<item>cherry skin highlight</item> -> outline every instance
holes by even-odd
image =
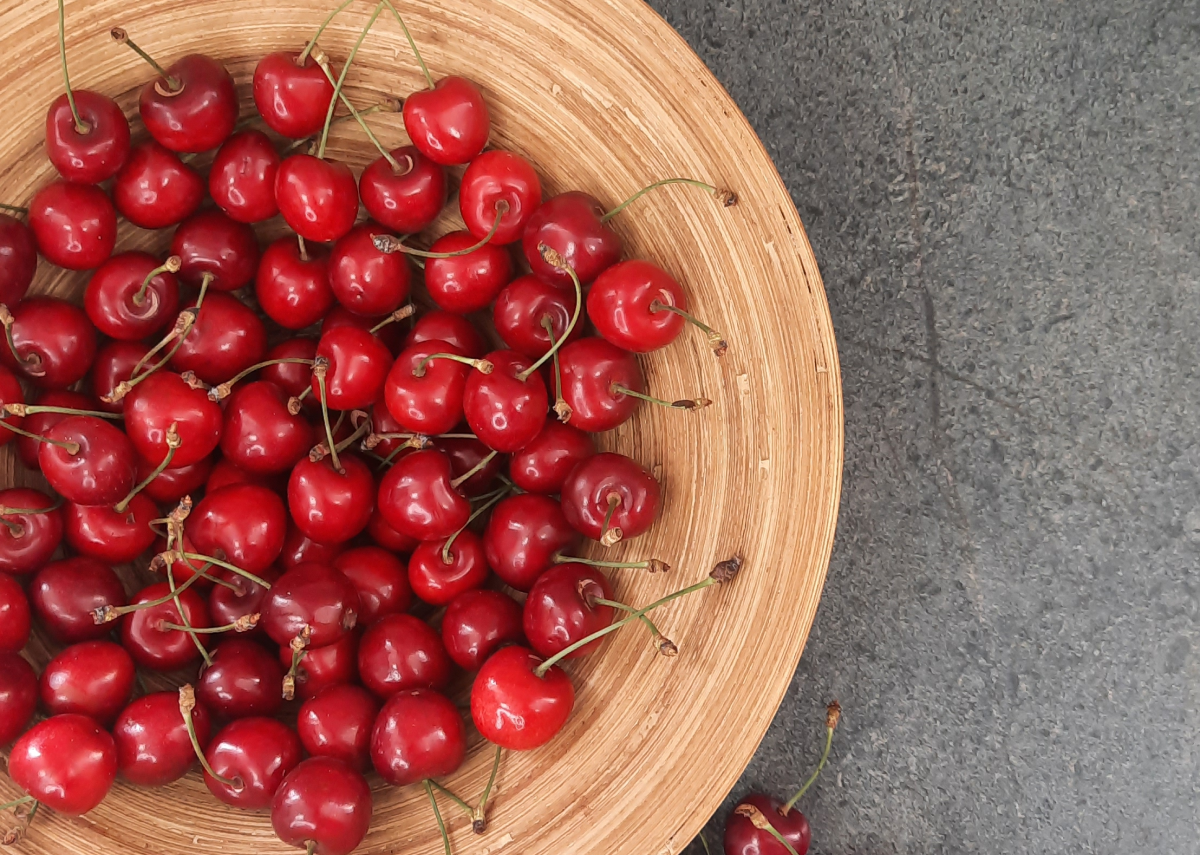
[[[107,606],[119,607],[126,605],[127,597],[123,584],[110,567],[92,558],[74,557],[45,564],[33,577],[28,592],[31,606],[38,623],[50,636],[63,643],[71,644],[107,637],[113,629],[113,625],[96,625],[92,613]]]
[[[490,132],[490,118],[486,103],[478,86],[466,79],[458,76],[448,76],[437,82],[433,89],[414,92],[405,99],[403,106],[403,117],[406,130],[415,147],[428,158],[441,165],[450,166],[467,163],[485,148]]]
[[[66,648],[47,664],[40,677],[39,689],[42,705],[52,715],[71,713],[88,716],[104,726],[110,726],[129,702],[135,688],[135,667],[132,658],[121,646],[107,640],[94,640],[76,644]]]
[[[296,729],[304,748],[310,755],[333,757],[360,771],[366,771],[370,766],[370,742],[372,729],[381,706],[380,701],[366,689],[352,685],[338,685],[329,688],[305,701],[298,714]]]
[[[95,186],[56,181],[40,189],[29,202],[29,225],[40,253],[51,263],[69,270],[87,270],[96,268],[111,255],[115,245],[117,228],[115,208],[104,191]]]
[[[383,779],[394,786],[406,786],[429,779],[444,777],[456,771],[465,759],[466,735],[462,717],[453,703],[443,695],[428,689],[411,689],[396,693],[383,707],[376,722],[371,740],[371,755],[374,767]]]
[[[255,69],[252,84],[253,99],[258,112],[270,128],[285,137],[299,139],[319,133],[323,127],[328,107],[334,95],[334,87],[312,56],[306,56],[303,63],[298,62],[300,55],[281,51],[269,54],[260,59]]]
[[[126,162],[117,175],[112,187],[113,203],[117,212],[134,225],[146,229],[158,229],[176,225],[194,213],[203,201],[205,192],[204,180],[198,172],[180,159],[178,155],[151,139],[134,146]]]
[[[116,174],[130,153],[130,127],[125,115],[113,99],[94,91],[73,89],[74,110],[66,92],[53,100],[47,113],[45,146],[48,159],[64,179],[81,184],[98,184]],[[75,118],[76,111],[84,126],[82,131]]]
[[[4,513],[1,518],[9,524],[0,526],[0,572],[15,575],[25,575],[41,569],[51,558],[63,539],[64,523],[61,509],[52,509],[43,513],[25,514]],[[54,500],[43,492],[29,488],[10,488],[0,492],[0,508],[41,510],[53,508]]]
[[[204,781],[211,793],[223,803],[245,810],[259,810],[269,807],[273,797],[284,779],[301,761],[302,747],[296,733],[286,725],[274,719],[263,717],[250,717],[234,720],[213,737],[205,753],[208,763],[217,774],[233,784],[218,781],[205,770]]]
[[[119,774],[128,782],[141,787],[161,787],[180,779],[197,764],[197,759],[180,712],[178,694],[174,692],[159,692],[146,695],[132,702],[121,712],[113,729]],[[203,750],[209,743],[212,725],[212,716],[203,704],[198,703],[190,713],[198,741]]]
[[[566,723],[574,704],[574,691],[569,678],[559,667],[553,666],[540,678],[535,672],[543,660],[528,648],[512,646],[500,649],[483,664],[472,686],[471,699],[472,718],[481,734],[493,743],[509,750],[524,751],[539,747],[550,741]]]
[[[469,671],[477,671],[489,657],[503,646],[524,644],[521,605],[504,593],[486,589],[478,589],[462,592],[450,602],[443,617],[441,629],[443,642],[449,656],[460,667]]]
[[[301,762],[282,782],[274,795],[271,808],[272,828],[283,843],[306,850],[314,855],[349,855],[364,839],[370,824],[373,806],[371,790],[362,774],[342,761],[331,757],[313,757]]]
[[[398,174],[382,155],[365,168],[359,180],[359,190],[363,204],[370,216],[388,230],[401,234],[415,234],[426,230],[434,221],[446,205],[448,190],[445,169],[410,145],[394,149],[389,153],[403,168]]]
[[[401,691],[416,688],[444,689],[452,676],[453,666],[446,653],[438,634],[420,619],[408,614],[397,614],[385,617],[364,632],[358,651],[358,670],[364,685],[381,698],[387,698]]]
[[[14,743],[8,761],[8,773],[14,784],[41,803],[66,816],[83,815],[98,806],[110,790],[118,771],[114,739],[88,716],[73,714],[54,715],[35,725]]]

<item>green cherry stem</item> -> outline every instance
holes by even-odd
[[[170,593],[182,622],[183,630],[188,635],[199,652],[206,665],[212,666],[212,658],[204,644],[191,626],[190,621],[181,601],[178,588],[174,576],[173,563],[168,562],[166,570],[166,574]]]
[[[64,0],[58,0],[58,37],[64,85],[69,105],[73,117],[76,132],[82,135],[91,132],[91,126],[82,119],[78,111],[69,77],[65,41],[65,15]]]
[[[711,400],[703,397],[692,399],[682,399],[674,401],[668,401],[630,389],[615,381],[610,384],[610,393],[625,395],[671,409],[694,410],[706,408],[712,404]]]
[[[483,458],[478,463],[465,473],[451,481],[451,486],[457,488],[488,465],[496,456],[498,452],[493,450]]]
[[[323,421],[332,465],[339,474],[344,474],[344,469],[341,465],[337,453],[334,437],[334,431],[330,423],[327,399],[326,378],[329,365],[328,359],[323,357],[317,357],[313,369],[313,375],[317,381]]]
[[[0,805],[0,811],[12,809],[35,801],[34,797],[30,795],[27,795],[17,799]]]
[[[198,571],[179,585],[177,589],[157,599],[136,604],[116,607],[109,605],[98,607],[91,612],[95,624],[100,625],[114,621],[123,616],[134,612],[163,605],[173,600],[180,593],[188,589],[202,578],[206,578],[206,574]]]
[[[3,411],[9,415],[25,416],[40,413],[54,413],[75,416],[87,416],[112,420],[119,420],[123,418],[122,414],[93,410],[88,410],[68,408],[46,405],[30,405],[15,403],[3,405]]]
[[[369,332],[374,335],[389,324],[405,319],[414,315],[416,308],[414,304],[410,303],[394,311],[381,321],[370,328]]]
[[[6,211],[14,214],[23,215],[28,215],[28,208],[0,203],[0,211]]]
[[[555,401],[552,408],[561,422],[567,423],[573,413],[572,409],[562,396],[562,385],[559,355],[557,351],[559,345],[555,340],[552,318],[548,315],[543,315],[540,324],[546,332],[553,351],[553,366]]]
[[[131,39],[123,28],[115,27],[110,30],[110,35],[113,40],[119,43],[124,44],[130,48],[153,68],[166,83],[171,94],[180,92],[183,84],[177,79],[171,76],[145,51]],[[156,89],[159,88],[156,81]],[[165,95],[170,93],[160,93]]]
[[[555,356],[560,348],[569,338],[579,320],[582,303],[582,286],[576,273],[559,253],[544,243],[539,245],[538,250],[544,261],[559,270],[566,272],[572,280],[575,293],[575,304],[571,319],[561,337],[536,361],[529,368],[517,375],[517,379],[523,382],[543,365],[548,360]]]
[[[179,708],[190,740],[197,756],[205,772],[215,780],[224,785],[236,791],[244,789],[244,783],[240,777],[236,776],[232,779],[226,778],[216,773],[209,763],[205,754],[200,745],[193,720],[192,713],[196,705],[195,693],[192,684],[186,684],[179,689]]]
[[[327,143],[329,130],[332,121],[334,110],[340,96],[345,79],[356,55],[367,35],[384,8],[383,3],[379,3],[376,7],[367,24],[362,31],[346,60],[335,85],[334,97],[330,101],[325,122],[319,142],[316,157],[323,159]]]
[[[251,374],[261,369],[275,365],[288,364],[302,364],[312,366],[315,360],[299,357],[284,357],[260,362],[250,366],[237,374],[229,380],[212,387],[208,392],[208,396],[211,401],[218,402],[231,394],[233,386]]]
[[[652,573],[670,571],[670,565],[657,559],[650,559],[633,562],[626,562],[606,561],[567,555],[556,553],[551,560],[556,564],[577,563],[600,568],[623,569],[645,569]]]
[[[837,700],[833,700],[827,707],[826,724],[826,741],[822,755],[815,770],[803,786],[783,806],[779,811],[785,816],[794,806],[816,780],[827,762],[831,747],[833,734],[840,720],[841,708]]]
[[[647,615],[637,615],[638,610],[634,607],[612,600],[597,597],[588,599],[590,603],[607,606],[639,617],[641,621],[648,629],[659,652],[667,656],[675,656],[678,652],[678,648],[670,639],[666,638]]]
[[[297,57],[296,62],[297,66],[303,67],[309,55],[312,51],[321,35],[337,15],[353,2],[353,0],[342,0],[344,1],[328,14],[302,51]]]
[[[430,782],[427,778],[424,782],[424,787],[432,808],[443,842],[445,855],[452,855],[450,840]]]
[[[142,482],[134,486],[127,496],[114,506],[114,510],[118,513],[124,513],[130,502],[168,467],[181,444],[177,423],[172,423],[168,428],[165,438],[165,442],[167,446],[167,451],[163,459]]]
[[[0,303],[0,323],[3,327],[7,345],[16,362],[32,375],[41,376],[45,373],[44,369],[38,370],[40,359],[37,355],[32,353],[24,357],[20,355],[13,336],[13,327],[16,321],[7,305]]]
[[[384,3],[392,13],[396,19],[410,45],[419,66],[426,80],[430,90],[435,89],[435,83],[426,65],[408,28],[400,14],[390,0],[383,0]]]
[[[728,345],[722,334],[707,325],[688,312],[678,307],[664,303],[655,298],[648,307],[651,313],[666,311],[676,314],[695,326],[705,334],[715,355],[719,357],[723,356],[728,350]]]
[[[144,304],[146,293],[152,280],[157,276],[163,273],[177,273],[181,268],[181,258],[176,255],[172,255],[161,265],[150,271],[144,279],[142,284],[139,290],[132,299],[134,305],[140,307]]]
[[[455,354],[438,352],[425,357],[411,372],[414,377],[421,378],[425,376],[427,368],[429,362],[435,359],[448,359],[471,367],[485,374],[491,374],[494,369],[494,364],[485,359],[475,359]]]
[[[506,488],[497,492],[478,508],[472,511],[467,522],[448,538],[441,551],[442,564],[451,564],[453,559],[451,548],[456,539],[472,522],[507,495],[508,489]]]
[[[486,831],[487,823],[486,811],[489,798],[497,778],[503,750],[500,746],[496,746],[491,774],[481,797],[480,804],[472,813],[473,821],[473,831],[477,834],[482,834]]]
[[[271,583],[250,572],[228,562],[214,557],[192,552],[178,551],[170,553],[163,553],[171,556],[173,560],[186,560],[190,562],[206,562],[217,567],[228,570],[266,589],[271,589]]]
[[[434,780],[429,779],[429,783],[439,792],[446,796],[453,802],[465,811],[469,815],[473,815],[473,808],[451,790]]]
[[[0,426],[5,428],[13,433],[32,439],[38,442],[44,442],[64,449],[73,456],[79,453],[80,448],[79,443],[72,441],[67,441],[53,440],[26,430],[15,426],[6,421],[0,420]]]
[[[737,203],[737,195],[729,191],[723,191],[714,186],[698,180],[685,178],[667,178],[653,183],[643,188],[605,214],[600,219],[601,223],[605,223],[646,194],[655,189],[674,184],[684,184],[706,190],[721,201],[726,208]]]
[[[471,254],[491,242],[499,227],[503,216],[509,209],[508,203],[501,199],[496,205],[497,213],[493,224],[488,233],[474,245],[463,249],[451,252],[432,252],[411,247],[404,243],[402,239],[386,234],[373,236],[373,243],[376,249],[383,254],[393,254],[398,252],[424,259],[445,259],[459,257]]]
[[[348,109],[351,115],[359,125],[371,142],[390,166],[396,176],[402,176],[412,171],[414,165],[412,159],[406,156],[407,169],[403,169],[400,164],[379,140],[350,100],[339,88],[338,94],[341,101]],[[337,85],[332,73],[327,56],[322,52],[318,51],[313,57],[331,84]]]

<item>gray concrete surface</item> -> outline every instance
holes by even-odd
[[[845,481],[839,531],[823,601],[793,689],[758,754],[707,832],[713,844],[737,795],[753,787],[785,797],[806,776],[818,754],[824,703],[836,695],[846,710],[828,773],[801,804],[814,825],[815,853],[1200,853],[1200,633],[1200,478],[1198,342],[1200,338],[1200,5],[1194,0],[931,0],[925,3],[775,0],[651,0],[717,74],[760,133],[791,190],[823,269],[842,357],[847,426]]]

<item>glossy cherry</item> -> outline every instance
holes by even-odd
[[[48,159],[64,179],[81,184],[97,184],[117,174],[130,152],[130,126],[123,112],[113,99],[94,91],[77,89],[72,92],[74,104],[65,91],[52,102],[46,117],[46,151]]]
[[[330,408],[340,410],[365,409],[380,398],[393,358],[379,338],[367,331],[347,325],[335,327],[323,332],[316,353],[330,362],[326,376],[326,396]],[[312,382],[313,394],[319,402],[319,383],[314,375]]]
[[[466,421],[478,438],[492,449],[507,453],[518,451],[538,435],[546,420],[548,400],[545,384],[538,373],[527,374],[531,361],[511,350],[490,352],[485,358],[495,366],[491,373],[471,372],[465,387],[463,403]]]
[[[289,395],[281,388],[268,380],[237,384],[225,404],[220,446],[226,458],[250,473],[267,475],[286,472],[305,456],[317,441],[317,433],[311,423],[301,414],[293,415],[288,409]]]
[[[377,502],[384,518],[397,531],[419,540],[429,540],[449,536],[466,524],[470,515],[470,503],[451,483],[453,479],[450,460],[443,452],[431,449],[416,452],[398,459],[380,482]]]
[[[289,524],[283,548],[277,564],[284,570],[291,569],[299,564],[311,562],[322,563],[332,563],[345,549],[345,543],[322,544],[309,538],[296,526],[294,521],[289,518]]]
[[[431,298],[440,309],[460,314],[466,314],[486,308],[513,278],[513,265],[511,255],[506,248],[494,243],[489,243],[469,253],[445,258],[429,258],[425,268],[425,284]],[[457,253],[476,245],[480,239],[465,231],[457,231],[446,234],[434,242],[429,251],[435,253]]]
[[[42,388],[63,389],[73,385],[88,374],[96,355],[97,347],[96,330],[86,313],[77,306],[57,298],[45,297],[30,297],[10,309],[13,319],[11,334],[16,356],[11,348],[0,343],[0,359],[20,375]]]
[[[472,718],[477,728],[486,739],[501,747],[521,751],[536,748],[548,742],[562,729],[572,711],[575,694],[569,678],[558,666],[553,666],[540,676],[536,672],[544,660],[526,647],[512,646],[500,649],[484,662],[472,685],[471,700]]]
[[[305,749],[310,755],[332,757],[340,760],[360,771],[366,771],[370,766],[370,741],[373,725],[381,706],[379,700],[364,688],[352,685],[338,685],[329,688],[305,701],[298,712],[296,730]]]
[[[281,214],[290,228],[306,240],[331,243],[345,234],[353,227],[358,211],[358,189],[352,172],[345,164],[305,154],[293,154],[282,161],[276,177],[275,196]]]
[[[49,441],[43,442],[39,450],[39,463],[43,474],[52,488],[67,500],[87,505],[111,505],[123,499],[134,487],[136,472],[136,453],[130,439],[121,431],[108,422],[93,416],[70,416],[52,427],[46,436]]]
[[[209,765],[223,780],[218,780],[205,770],[204,781],[211,793],[224,803],[245,810],[259,810],[269,807],[273,797],[287,775],[300,763],[303,748],[293,729],[275,719],[263,717],[250,717],[233,720],[213,737],[204,753]]]
[[[23,589],[16,579],[4,573],[0,573],[0,654],[15,653],[23,649],[29,640],[32,624],[31,607]]]
[[[184,497],[198,491],[205,485],[214,465],[213,456],[211,455],[195,463],[182,467],[175,467],[164,470],[145,486],[143,491],[150,499],[166,504],[174,504]],[[140,483],[151,474],[154,466],[144,459],[139,459],[138,470],[138,482]]]
[[[596,433],[613,429],[629,419],[640,403],[640,399],[622,392],[621,388],[641,393],[646,390],[641,369],[633,354],[597,337],[586,337],[563,347],[558,353],[560,366],[563,398],[571,409],[569,424],[587,432]]]
[[[606,545],[635,537],[647,531],[656,518],[661,506],[661,491],[657,480],[638,463],[623,455],[604,451],[580,463],[567,478],[562,490],[562,510],[569,523],[579,532]]]
[[[204,382],[213,385],[227,381],[245,369],[261,361],[267,349],[267,334],[262,321],[254,311],[231,295],[222,293],[208,293],[204,300],[193,328],[171,360],[171,369],[181,372],[191,370]]]
[[[123,400],[111,400],[117,387],[121,382],[131,380],[135,369],[141,364],[150,351],[150,347],[139,341],[110,341],[100,347],[92,367],[90,379],[92,393],[97,399],[87,408],[116,413],[123,413]],[[153,366],[155,360],[151,359],[147,362]],[[140,375],[144,367],[138,370]]]
[[[329,260],[329,283],[336,300],[351,312],[369,317],[386,315],[396,310],[409,298],[411,268],[404,253],[382,253],[374,246],[374,236],[387,234],[383,227],[370,223],[365,223],[353,228],[334,243]]]
[[[579,534],[569,525],[558,500],[539,494],[525,493],[507,497],[495,507],[486,527],[482,541],[489,563],[502,581],[519,591],[529,591],[540,576],[553,566],[555,555],[572,550],[579,541]]]
[[[543,244],[556,251],[585,285],[593,281],[600,273],[620,260],[622,245],[619,236],[601,220],[605,211],[595,198],[582,192],[572,191],[555,196],[543,202],[527,223],[522,241],[524,254],[534,274],[548,282],[564,288],[571,288],[573,283],[564,270],[549,263],[542,256],[540,248]]]
[[[13,744],[8,761],[8,773],[14,784],[44,805],[66,816],[78,816],[88,812],[100,804],[112,786],[117,772],[116,751],[113,738],[90,717],[76,714],[55,715],[35,725]]]
[[[110,567],[93,558],[75,557],[49,563],[37,572],[31,581],[28,592],[33,612],[39,623],[51,636],[61,642],[71,644],[106,637],[114,627],[108,625],[96,625],[92,612],[106,606],[120,607],[126,604],[126,592],[120,580]]]
[[[142,120],[152,137],[165,147],[176,152],[198,153],[216,148],[230,136],[238,119],[238,98],[232,77],[218,61],[201,54],[187,54],[165,69],[167,73],[146,84],[139,97],[139,109]]]
[[[367,527],[367,533],[376,544],[395,553],[409,553],[413,550],[419,541],[396,530],[387,522],[377,505]]]
[[[252,640],[243,638],[230,638],[217,645],[211,653],[212,664],[207,664],[202,667],[196,690],[197,699],[218,715],[231,719],[259,716],[273,716],[282,706],[281,688],[284,672],[276,656]]]
[[[358,649],[358,671],[364,685],[380,697],[387,698],[403,690],[418,688],[444,689],[449,683],[454,667],[446,652],[438,633],[420,619],[408,614],[394,614],[383,618],[364,632]]]
[[[405,345],[409,346],[429,340],[441,340],[451,344],[463,355],[472,358],[481,358],[487,350],[487,345],[479,331],[468,319],[459,314],[437,310],[423,313],[416,321],[405,340]]]
[[[40,676],[39,692],[42,705],[52,715],[71,713],[89,716],[106,727],[111,725],[130,700],[135,686],[135,666],[131,657],[121,646],[106,640],[93,640],[72,645],[63,650],[48,663]]]
[[[595,602],[599,599],[611,600],[613,595],[607,579],[599,569],[576,563],[566,563],[552,567],[540,576],[530,591],[523,608],[523,630],[531,648],[543,657],[549,657],[611,624],[613,619],[613,607]],[[598,639],[568,654],[566,658],[577,658],[595,651],[603,640]]]
[[[445,169],[418,151],[416,147],[410,145],[393,149],[390,153],[393,159],[401,164],[402,170],[397,172],[385,157],[380,156],[363,170],[359,180],[359,190],[363,204],[370,216],[388,230],[401,234],[415,234],[426,230],[436,219],[446,204],[448,193]]]
[[[785,838],[797,855],[806,855],[811,842],[811,828],[804,814],[794,808],[785,812],[783,804],[774,798],[760,794],[752,794],[739,801],[738,807],[747,806],[757,809],[770,825]],[[792,855],[785,846],[767,830],[757,828],[749,818],[737,813],[736,808],[727,821],[724,834],[724,855]]]
[[[116,211],[108,196],[97,186],[55,181],[38,190],[29,203],[29,221],[39,252],[51,263],[69,270],[86,270],[96,268],[113,253],[117,232]]]
[[[251,614],[261,613],[269,589],[227,569],[213,567],[209,571],[226,585],[213,585],[208,595],[208,606],[211,622],[218,626],[225,626]],[[275,568],[268,568],[256,574],[264,581],[272,584],[280,574]],[[250,635],[255,637],[263,633],[257,627]]]
[[[412,595],[404,562],[387,550],[376,546],[365,546],[347,550],[332,560],[333,566],[349,579],[358,592],[360,605],[359,622],[361,626],[371,626],[385,616],[405,612],[411,603]]]
[[[167,625],[184,625],[183,615],[187,617],[187,624],[198,629],[211,626],[205,600],[191,588],[179,593],[178,598],[182,606],[182,612],[173,600],[127,613],[121,619],[120,631],[122,644],[139,666],[154,671],[170,671],[190,664],[201,657],[192,636],[183,631],[174,629]],[[152,584],[142,589],[134,598],[133,604],[141,604],[157,601],[169,595],[171,590],[167,582]],[[200,634],[194,637],[207,647],[210,635]]]
[[[120,714],[113,728],[119,774],[128,782],[141,787],[161,787],[180,779],[198,762],[180,711],[178,694],[174,692],[158,692],[146,695],[130,703]],[[197,704],[190,713],[198,741],[202,748],[209,743],[213,717],[202,704]]]
[[[314,462],[307,458],[300,460],[293,469],[288,483],[287,496],[291,516],[301,532],[318,543],[331,544],[346,542],[367,527],[375,501],[375,484],[370,470],[360,457],[344,453],[338,457],[343,472],[336,471],[330,457]]]
[[[285,844],[300,848],[313,855],[349,855],[364,839],[370,824],[373,807],[371,789],[361,772],[338,759],[330,757],[314,757],[301,762],[283,781],[274,796],[271,813],[272,826],[278,838]]]
[[[450,602],[442,618],[441,631],[443,643],[451,659],[464,670],[475,671],[497,650],[504,646],[524,643],[521,605],[504,593],[486,589],[476,589],[461,593]]]
[[[312,56],[306,54],[302,62],[299,54],[281,51],[265,55],[255,67],[252,88],[254,102],[259,114],[270,128],[283,136],[295,139],[311,136],[320,132],[324,124],[329,104],[334,95],[334,87]]]
[[[493,319],[497,332],[508,347],[527,357],[535,359],[545,354],[552,344],[550,334],[543,324],[549,323],[555,342],[561,340],[570,325],[574,309],[574,295],[531,275],[516,278],[499,293],[493,311]],[[583,333],[578,323],[571,331],[568,340],[578,339]]]
[[[0,303],[13,307],[26,296],[35,272],[37,260],[37,247],[33,233],[29,226],[10,214],[0,212]]]
[[[196,213],[180,224],[172,237],[171,254],[181,259],[180,281],[199,287],[208,274],[209,289],[216,291],[234,291],[253,281],[258,266],[259,250],[256,236],[252,228],[244,222],[237,221],[221,211],[209,209]]]
[[[66,542],[77,552],[113,564],[131,562],[140,556],[154,543],[155,535],[149,524],[162,515],[153,501],[144,494],[136,494],[121,511],[110,505],[82,505],[68,501],[62,509]]]
[[[167,458],[168,450],[167,432],[173,424],[181,441],[170,460],[170,467],[188,466],[205,458],[216,448],[220,440],[222,425],[222,415],[219,405],[211,401],[203,390],[193,388],[177,374],[160,370],[139,383],[123,400],[123,411],[129,440],[145,460],[157,465]]]
[[[205,492],[212,492],[225,486],[232,484],[252,483],[270,487],[274,487],[274,481],[268,476],[255,475],[242,469],[224,457],[218,457],[214,462],[213,466],[205,483]]]
[[[34,401],[38,406],[59,407],[74,410],[100,410],[99,402],[87,395],[67,390],[46,390],[39,393]],[[36,412],[24,417],[11,416],[5,419],[6,423],[23,426],[25,430],[37,436],[42,436],[55,424],[68,417],[70,413],[48,412]],[[6,444],[10,436],[15,445],[18,457],[26,469],[39,470],[38,455],[40,440],[21,435],[15,436],[0,427],[0,432],[9,436],[0,435],[0,445]],[[14,375],[5,368],[0,367],[0,385],[8,391],[0,391],[0,403],[23,402],[23,395]]]
[[[409,581],[414,593],[424,602],[437,606],[446,605],[460,593],[482,587],[490,577],[490,569],[486,560],[482,540],[470,530],[463,530],[445,553],[446,540],[428,541],[419,544],[411,556],[408,569]]]
[[[384,384],[384,399],[388,411],[404,431],[431,436],[452,431],[463,419],[462,399],[468,375],[474,370],[472,366],[451,358],[431,358],[440,353],[464,358],[450,342],[431,340],[408,346],[396,358]]]
[[[479,239],[491,233],[501,201],[506,207],[492,240],[495,244],[509,244],[521,239],[527,222],[541,203],[542,193],[539,178],[529,161],[515,153],[497,150],[482,152],[471,161],[463,176],[459,192],[460,211],[468,231]]]
[[[10,488],[0,492],[0,517],[4,522],[0,527],[0,572],[16,575],[29,574],[41,569],[51,558],[63,538],[64,524],[61,510],[54,508],[55,501],[43,492],[30,488]],[[40,513],[10,513],[9,510],[45,510]]]
[[[24,731],[35,713],[38,700],[38,677],[32,666],[17,653],[0,652],[0,748],[5,747]]]
[[[287,329],[296,330],[302,329],[320,320],[334,304],[334,296],[329,284],[329,250],[318,244],[302,247],[296,237],[284,236],[273,242],[262,254],[255,280],[255,293],[261,308],[269,317]],[[306,382],[310,372],[305,372]]]
[[[577,463],[595,454],[596,448],[594,441],[588,434],[577,428],[552,419],[547,421],[537,437],[513,455],[509,462],[509,476],[516,486],[528,492],[552,495],[560,492],[567,476]]]
[[[429,89],[414,92],[405,99],[403,106],[403,116],[405,127],[414,146],[434,162],[446,166],[466,164],[479,154],[486,146],[490,132],[490,118],[487,106],[479,87],[463,77],[449,76],[440,80]]]
[[[213,200],[227,216],[240,223],[256,223],[270,218],[279,212],[274,193],[275,180],[281,160],[269,137],[257,130],[245,130],[233,134],[222,144],[213,161],[208,180],[208,190]]]
[[[133,147],[125,164],[117,175],[112,188],[113,203],[117,211],[133,224],[146,229],[158,229],[178,224],[197,210],[205,196],[205,182],[201,175],[176,154],[153,140],[147,140]]]
[[[384,780],[394,786],[411,785],[428,779],[449,776],[461,766],[466,753],[466,734],[463,719],[454,703],[436,691],[418,688],[399,692],[389,699],[379,714],[371,737],[371,756],[374,767]]]
[[[357,628],[333,643],[319,648],[310,647],[303,650],[295,678],[296,694],[302,699],[312,698],[335,686],[350,684],[357,680],[357,657],[361,634]],[[279,652],[280,663],[290,669],[294,654],[290,646],[281,646]]]
[[[287,511],[281,498],[274,492],[262,486],[251,484],[228,485],[208,494],[194,508],[186,523],[186,530],[199,552],[221,558],[255,575],[270,566],[281,554],[287,527]]]
[[[433,447],[443,452],[450,458],[452,475],[457,479],[473,471],[473,475],[459,485],[460,492],[469,497],[477,497],[492,490],[498,477],[503,470],[507,459],[502,455],[492,455],[492,450],[478,440],[467,437],[445,437],[437,437],[433,442]]]
[[[307,647],[319,648],[337,641],[351,631],[357,623],[358,595],[352,583],[337,570],[325,564],[307,563],[288,570],[272,586],[264,603],[261,625],[271,639],[284,647],[304,632],[308,634]]]
[[[101,265],[89,280],[84,297],[84,307],[88,317],[101,333],[118,340],[137,340],[157,334],[167,325],[173,322],[179,306],[179,286],[175,276],[168,270],[162,270],[160,261],[148,253],[135,251],[116,254]]]

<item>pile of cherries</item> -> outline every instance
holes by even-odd
[[[640,622],[664,655],[677,652],[648,616],[663,602],[734,578],[741,560],[722,561],[703,579],[642,608],[617,602],[607,572],[620,568],[666,571],[660,560],[606,561],[584,558],[583,541],[611,546],[647,532],[661,508],[660,486],[642,465],[619,453],[599,453],[591,436],[625,423],[643,401],[696,410],[707,400],[663,401],[649,394],[636,354],[663,348],[695,322],[720,356],[726,343],[688,313],[686,293],[669,273],[645,260],[625,260],[608,212],[591,195],[575,191],[543,199],[537,171],[521,155],[487,148],[491,120],[479,87],[460,76],[443,77],[403,100],[403,121],[412,144],[384,149],[364,119],[387,105],[357,110],[341,91],[356,51],[390,1],[380,2],[339,72],[316,43],[263,57],[252,76],[256,117],[240,121],[235,82],[218,60],[192,53],[163,69],[119,28],[112,35],[155,67],[138,100],[144,140],[109,96],[70,88],[59,0],[65,90],[46,115],[46,151],[59,176],[0,219],[0,441],[48,486],[0,490],[0,747],[11,744],[7,773],[25,795],[1,807],[17,812],[16,838],[41,804],[73,816],[97,807],[119,774],[134,786],[163,786],[200,764],[211,794],[237,809],[268,809],[278,837],[313,854],[344,855],[362,841],[371,820],[370,768],[392,786],[422,785],[449,845],[435,792],[465,811],[481,833],[492,783],[473,805],[438,784],[464,763],[468,735],[463,713],[445,692],[470,673],[470,722],[497,750],[533,750],[562,730],[575,702],[572,680],[558,663],[593,652],[607,633]],[[381,153],[360,175],[325,154],[331,124],[356,120]],[[39,257],[66,271],[89,271],[82,303],[28,295]],[[116,249],[118,215],[141,229],[174,229],[166,257]],[[418,249],[414,240],[444,212],[454,184],[464,226]],[[23,655],[35,623],[56,654],[39,676]],[[261,248],[254,226],[280,216],[290,231]],[[138,668],[176,689],[135,696]],[[411,300],[416,268],[423,268],[422,311]]]

